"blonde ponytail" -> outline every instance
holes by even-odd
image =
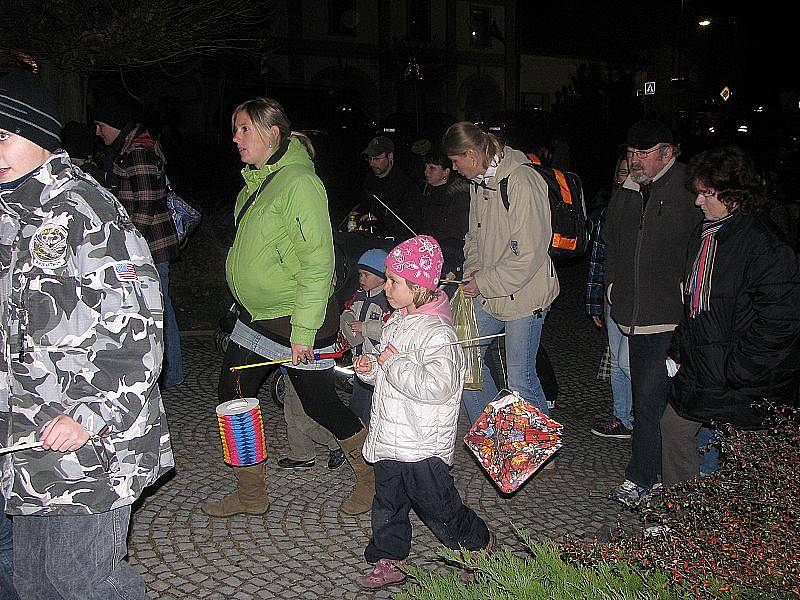
[[[314,161],[315,155],[315,149],[309,137],[305,134],[301,132],[297,131],[291,131],[289,135],[296,137],[303,145],[308,153],[310,158]]]
[[[444,134],[442,141],[442,148],[446,155],[451,156],[462,155],[471,149],[478,153],[483,160],[482,168],[486,169],[492,161],[496,155],[502,155],[503,145],[493,134],[484,132],[472,122],[463,121],[451,125]]]

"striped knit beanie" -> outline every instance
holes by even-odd
[[[54,97],[50,92],[34,74],[24,71],[16,71],[0,79],[0,128],[25,138],[48,151],[55,151],[60,145],[61,125]]]

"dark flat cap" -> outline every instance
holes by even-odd
[[[661,143],[674,143],[674,138],[670,129],[664,124],[655,120],[640,120],[631,126],[627,134],[626,143],[627,147],[639,150],[644,150],[652,148]]]

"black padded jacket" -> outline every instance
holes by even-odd
[[[726,422],[742,428],[758,428],[763,421],[763,410],[758,406],[764,399],[779,404],[793,403],[797,387],[797,377],[800,366],[800,276],[797,258],[793,251],[782,239],[782,235],[768,219],[742,214],[734,214],[733,218],[716,233],[717,247],[712,276],[709,309],[690,318],[687,298],[682,319],[673,336],[670,355],[681,366],[671,385],[670,403],[679,415],[692,420]],[[687,251],[684,282],[691,271],[700,243],[698,227]]]

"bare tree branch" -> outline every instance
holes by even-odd
[[[115,71],[148,67],[176,65],[200,57],[223,53],[262,53],[268,45],[269,16],[268,3],[255,0],[84,0],[76,3],[72,0],[2,0],[0,13],[4,15],[0,23],[0,51],[19,52],[49,60],[65,71]]]

